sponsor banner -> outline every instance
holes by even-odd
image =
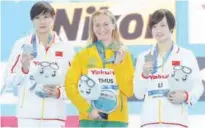
[[[75,46],[80,46],[85,45],[89,36],[89,23],[91,15],[97,10],[102,9],[107,9],[111,11],[115,15],[119,29],[119,31],[122,41],[126,45],[148,45],[152,44],[156,42],[152,37],[150,30],[148,26],[148,22],[151,14],[156,10],[162,8],[168,9],[175,15],[176,11],[175,8],[175,0],[168,0],[170,1],[162,0],[154,0],[156,1],[147,0],[141,1],[131,0],[128,2],[123,0],[114,1],[90,2],[72,2],[62,3],[56,2],[52,3],[52,4],[56,11],[56,19],[54,25],[54,29],[63,39],[67,40],[72,41]],[[174,31],[173,35],[174,41],[176,38],[176,31]]]

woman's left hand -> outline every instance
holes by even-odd
[[[44,85],[43,88],[43,92],[44,90],[45,94],[46,92],[49,97],[53,97],[58,98],[60,94],[59,89],[58,90],[57,85]]]
[[[174,104],[182,104],[186,99],[186,92],[181,90],[175,90],[177,91],[173,91],[169,92],[167,97],[170,102]]]

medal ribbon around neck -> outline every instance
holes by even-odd
[[[37,43],[36,34],[33,34],[32,37],[31,42],[33,49],[32,57],[33,56],[35,58],[36,58],[38,54],[37,49]],[[49,34],[48,39],[47,45],[50,45],[54,43],[55,39],[55,35],[54,33],[52,37],[52,34]]]
[[[173,49],[173,43],[172,46],[170,50],[166,53],[165,57],[163,57],[163,60],[162,65],[158,66],[158,64],[157,60],[159,52],[157,44],[155,47],[154,52],[154,60],[152,74],[158,73],[157,72],[158,68],[161,68],[167,61],[169,57],[170,56]]]
[[[106,59],[105,52],[105,48],[102,46],[103,42],[102,41],[98,41],[94,43],[96,45],[97,49],[102,61],[103,61],[104,64],[114,63],[115,60],[117,55],[117,51],[114,50],[114,55],[107,60]],[[107,48],[113,49],[115,49],[111,47],[113,46],[111,43],[110,47]]]

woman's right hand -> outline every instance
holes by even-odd
[[[29,72],[30,62],[33,58],[33,56],[27,53],[22,53],[21,59],[22,67],[25,72],[28,72],[28,70]]]
[[[89,118],[94,120],[98,120],[102,118],[101,117],[99,114],[99,111],[95,109],[93,109],[89,114]]]

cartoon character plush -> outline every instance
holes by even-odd
[[[46,97],[46,95],[43,90],[43,86],[51,86],[62,85],[64,81],[64,76],[62,72],[62,70],[60,70],[59,65],[57,62],[53,61],[38,61],[34,60],[31,65],[30,72],[30,78],[32,85],[30,88],[31,91],[36,90],[34,91],[38,96],[42,97]]]
[[[100,97],[101,91],[101,87],[97,84],[96,83],[93,79],[86,75],[82,75],[79,81],[78,86],[78,90],[81,96],[83,97],[87,100],[96,100]]]
[[[180,65],[177,66],[174,66],[173,68],[173,72],[172,72],[170,77],[169,78],[169,83],[172,89],[176,90],[180,90],[185,88],[189,88],[188,87],[187,85],[192,83],[189,82],[191,82],[190,80],[190,76],[192,72],[192,69],[188,67]]]

